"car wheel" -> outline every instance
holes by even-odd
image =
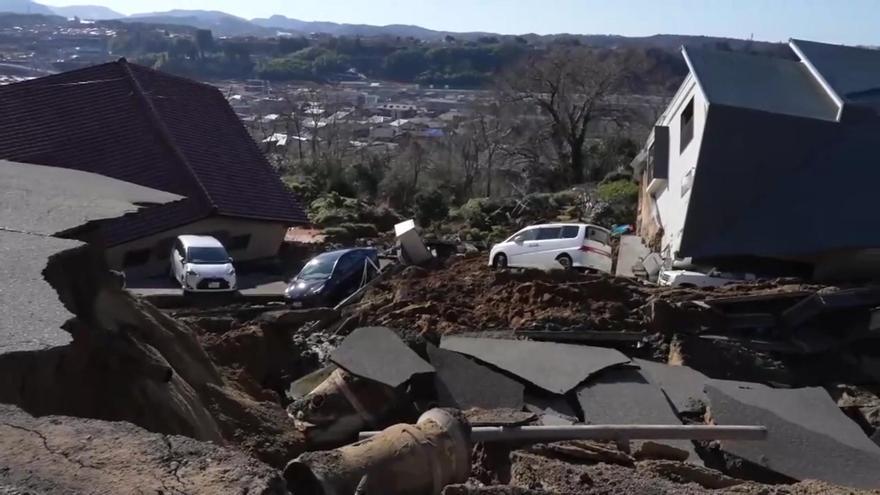
[[[568,270],[572,269],[573,264],[572,260],[570,256],[566,254],[563,254],[557,257],[557,262],[561,265],[563,269]]]
[[[503,253],[498,253],[493,259],[493,263],[492,265],[494,269],[506,269],[508,266],[508,260],[507,256]]]

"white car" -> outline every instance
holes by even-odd
[[[237,289],[235,268],[232,263],[232,259],[221,242],[212,236],[189,235],[181,235],[176,238],[170,255],[170,276],[187,292],[210,292],[233,291]]]
[[[588,224],[564,223],[556,223],[531,226],[523,229],[506,240],[492,247],[489,258],[489,265],[495,268],[517,267],[545,269],[562,268],[576,268],[587,269],[610,273],[612,266],[612,249],[610,245],[610,231],[602,227]]]
[[[658,284],[663,286],[704,288],[705,287],[719,287],[729,284],[755,280],[755,276],[750,274],[746,275],[742,278],[734,278],[723,274],[707,273],[685,270],[676,270],[661,270],[658,277]]]

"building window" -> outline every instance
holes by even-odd
[[[248,248],[250,242],[251,236],[250,234],[245,234],[243,235],[231,236],[226,243],[226,246],[229,251],[235,251],[244,250]]]
[[[690,169],[682,178],[681,185],[681,196],[683,197],[691,188],[693,183],[694,175],[694,169]]]
[[[149,261],[152,250],[148,248],[146,249],[142,249],[126,252],[123,259],[123,266],[124,268],[142,265],[147,263]]]
[[[680,154],[684,151],[693,138],[694,128],[694,101],[692,97],[691,99],[682,111],[680,118]]]

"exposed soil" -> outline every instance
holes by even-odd
[[[242,453],[186,437],[151,433],[130,423],[55,416],[35,418],[13,406],[0,405],[0,493],[16,494],[65,493],[113,494],[124,493],[183,494],[187,493],[214,494],[246,493],[251,494],[287,494],[285,483],[278,472]]]
[[[662,297],[662,303],[667,304],[747,293],[751,295],[799,291],[807,287],[792,283],[770,283],[733,285],[714,289],[679,289],[648,287],[628,279],[599,274],[584,274],[574,271],[555,270],[551,271],[529,270],[493,271],[487,266],[484,254],[453,257],[427,268],[409,267],[398,275],[380,283],[370,290],[354,311],[360,318],[360,324],[381,325],[427,333],[445,334],[498,329],[582,329],[606,331],[642,331],[656,324],[649,321],[657,311],[651,304]],[[658,321],[665,326],[674,325],[681,332],[681,321]]]
[[[638,285],[625,279],[563,271],[490,271],[483,256],[453,257],[439,267],[432,269],[408,267],[397,277],[379,284],[368,293],[356,310],[362,319],[361,323],[413,329],[423,333],[431,331],[441,334],[497,329],[516,329],[535,326],[578,327],[605,330],[640,330],[644,324],[639,308],[644,304],[646,294]]]
[[[765,485],[728,478],[712,470],[670,461],[640,461],[631,467],[609,463],[580,463],[562,459],[556,459],[524,451],[516,451],[511,454],[511,486],[557,494],[589,494],[626,495],[639,493],[684,495],[706,493],[756,495],[797,494],[809,495],[830,494],[834,495],[879,493],[838,487],[819,482],[807,481],[791,485]]]

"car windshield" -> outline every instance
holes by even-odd
[[[186,260],[190,263],[203,264],[219,264],[229,262],[229,257],[226,251],[221,247],[190,247],[187,251],[188,259]]]
[[[335,264],[338,258],[337,256],[318,256],[307,263],[300,272],[297,278],[305,280],[328,279],[332,273]]]

